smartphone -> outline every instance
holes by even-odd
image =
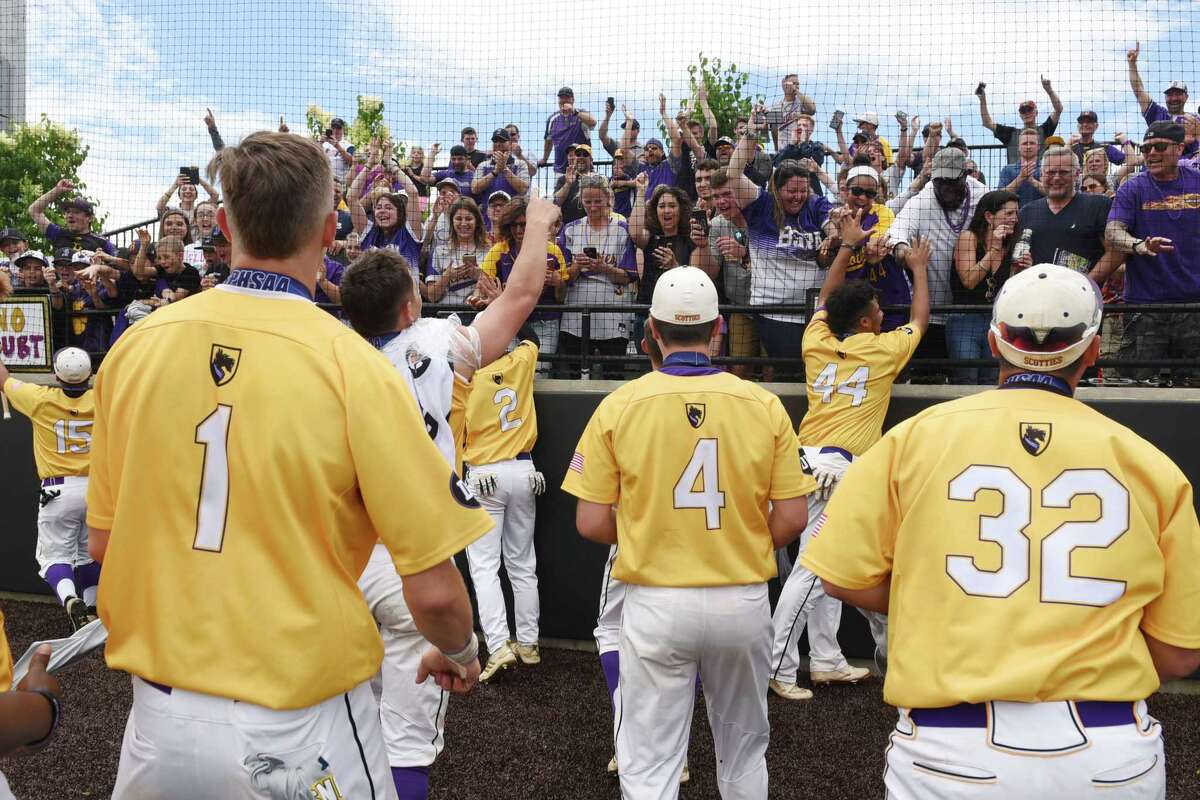
[[[609,108],[615,109],[615,101],[614,97],[610,96],[606,98],[606,107]]]
[[[327,128],[324,132],[324,136],[327,138],[332,138],[333,133],[332,128]]]
[[[195,185],[199,185],[199,168],[196,166],[185,166],[180,168],[180,174],[186,176],[190,184]]]
[[[784,114],[782,110],[775,109],[766,111],[765,116],[766,124],[777,127],[783,124],[784,120]]]
[[[735,229],[734,233],[733,238],[739,245],[744,247],[747,246],[747,238],[745,233],[740,229]]]
[[[699,210],[694,210],[691,215],[692,220],[697,223],[702,230],[707,235],[709,231],[709,223],[706,212]]]
[[[844,117],[844,111],[836,109],[831,118],[829,125],[830,129],[837,129],[841,124]]]
[[[583,250],[585,255],[590,259],[597,260],[599,257],[597,248],[593,247],[584,247]]]
[[[472,254],[468,254],[463,256],[462,260],[464,266],[468,266],[474,268],[477,266],[477,260],[476,256]]]
[[[975,96],[980,96],[984,94],[986,83],[984,82],[980,82],[974,92]]]

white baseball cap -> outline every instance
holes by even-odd
[[[92,374],[91,359],[87,352],[77,347],[68,347],[59,351],[54,357],[54,372],[61,383],[71,385],[84,384]]]
[[[1037,372],[1049,372],[1069,366],[1082,355],[1100,329],[1103,305],[1099,288],[1087,275],[1053,264],[1037,264],[1006,280],[994,304],[991,328],[1003,358],[1016,367]]]
[[[704,271],[696,267],[684,266],[671,269],[660,276],[654,290],[649,314],[656,320],[667,323],[689,325],[711,322],[719,316],[717,291],[712,281]]]
[[[858,177],[868,177],[874,180],[878,185],[880,182],[880,177],[878,172],[872,167],[868,165],[860,165],[851,168],[846,179],[847,184],[852,180]]]
[[[859,123],[865,123],[873,125],[877,127],[879,126],[879,116],[874,112],[865,112],[854,118],[854,122]]]

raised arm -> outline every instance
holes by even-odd
[[[584,128],[590,131],[592,129],[596,127],[596,119],[590,112],[579,110],[577,114]]]
[[[64,178],[58,181],[56,185],[47,192],[38,198],[28,207],[27,212],[35,223],[39,231],[44,234],[51,222],[45,215],[45,210],[49,204],[68,192],[72,191],[75,187],[72,181]]]
[[[976,91],[979,102],[981,122],[985,128],[994,133],[996,126],[989,112],[985,88],[986,84],[980,83]]]
[[[797,91],[797,97],[800,103],[801,112],[811,116],[815,116],[817,108],[815,101],[810,96],[803,92]]]
[[[647,201],[648,175],[644,171],[634,178],[635,190],[635,198],[628,221],[629,234],[636,246],[640,248],[645,247],[649,240],[649,231],[645,224],[645,217]]]
[[[680,126],[668,115],[665,94],[660,93],[659,98],[659,110],[662,123],[670,139],[671,144],[669,153],[670,157],[676,161],[682,157],[682,137],[679,128]]]
[[[817,308],[823,308],[832,292],[844,283],[846,273],[853,251],[865,241],[870,234],[861,227],[864,211],[860,209],[853,213],[843,215],[839,221],[839,234],[840,244],[836,255],[828,270],[820,291],[817,302]]]
[[[210,108],[206,108],[206,114],[203,120],[206,125],[214,151],[219,151],[223,149],[225,145],[217,127],[214,116]]]
[[[558,207],[547,199],[542,198],[536,188],[531,194],[526,211],[526,233],[503,292],[484,312],[477,316],[472,324],[481,341],[481,364],[488,364],[503,355],[512,339],[531,313],[544,289],[550,227],[561,216]]]
[[[1049,117],[1052,122],[1057,125],[1063,111],[1063,106],[1060,99],[1052,86],[1050,79],[1041,76],[1041,83],[1044,90],[1050,99],[1052,107],[1051,113]]]
[[[378,153],[372,144],[368,152],[368,163],[355,177],[346,193],[346,198],[350,207],[353,231],[360,234],[366,229],[368,222],[368,217],[364,207],[362,194],[368,174],[372,172],[377,163]]]
[[[752,114],[745,133],[739,141],[726,168],[729,180],[729,184],[733,189],[739,207],[744,208],[758,198],[759,188],[744,173],[746,165],[750,163],[756,153],[758,125],[755,114]]]
[[[913,144],[917,134],[919,117],[913,117],[909,126],[910,120],[897,112],[897,119],[900,124],[900,146],[894,163],[899,165],[899,175],[902,177],[913,153]]]
[[[1145,88],[1138,69],[1137,63],[1140,52],[1140,42],[1135,42],[1135,48],[1127,51],[1128,74],[1131,87],[1139,104],[1141,112],[1145,114],[1147,110],[1154,101]]]
[[[611,104],[606,101],[605,106],[605,114],[599,125],[598,135],[602,145],[606,151],[612,154],[618,146],[616,142],[608,134],[608,127],[615,111],[615,103]]]
[[[436,142],[430,146],[428,154],[423,162],[420,177],[422,181],[428,185],[432,185],[433,180],[432,175],[433,164],[437,156],[440,152],[441,144]]]
[[[702,82],[698,90],[697,97],[697,101],[705,120],[706,128],[705,136],[707,143],[715,145],[716,141],[720,136],[717,119],[708,102],[706,85]]]
[[[157,217],[162,217],[172,197],[188,180],[185,175],[181,174],[177,176],[168,189],[157,201],[155,209]]]
[[[393,179],[399,182],[407,194],[408,198],[405,204],[406,212],[406,218],[410,234],[417,238],[423,233],[422,224],[422,211],[419,200],[419,196],[416,186],[404,171],[393,163],[390,168]]]
[[[682,112],[677,119],[679,131],[684,145],[695,155],[697,162],[702,160],[706,157],[706,153],[702,143],[697,140],[691,130],[685,113]]]

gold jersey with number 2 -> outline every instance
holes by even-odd
[[[60,387],[47,387],[21,381],[10,377],[3,389],[16,410],[31,419],[34,435],[34,456],[39,478],[75,476],[86,476],[89,470],[91,434],[94,410],[92,392],[88,391],[77,397],[68,396]]]
[[[822,530],[813,538],[800,562],[824,579],[850,589],[870,589],[890,574],[889,663],[883,697],[894,706],[924,708],[983,701],[1142,700],[1160,685],[1142,633],[1181,648],[1200,648],[1200,537],[1190,484],[1175,464],[1148,442],[1073,398],[1038,388],[995,389],[935,406],[895,427],[850,467],[829,504]]]
[[[840,339],[829,328],[826,311],[817,311],[806,328],[802,340],[802,350],[807,378],[807,409],[797,433],[803,446],[837,446],[857,456],[863,453],[880,438],[891,395],[892,384],[909,360],[921,339],[920,331],[909,324],[883,334],[859,333]]]
[[[492,527],[491,519],[464,488],[431,440],[413,395],[393,366],[358,335],[303,297],[223,285],[157,311],[124,334],[108,355],[95,381],[96,417],[87,524],[110,532],[99,596],[99,612],[110,632],[105,656],[110,667],[170,686],[280,709],[306,708],[358,685],[377,672],[383,653],[379,632],[357,584],[377,540],[386,545],[401,576],[418,573],[443,562]]]
[[[537,439],[537,419],[533,399],[534,373],[537,365],[538,347],[530,341],[524,341],[509,353],[475,373],[472,388],[466,406],[466,438],[464,458],[468,464],[479,466],[517,458],[519,454],[531,451]]]
[[[763,583],[777,574],[768,524],[768,501],[806,496],[816,488],[812,478],[802,471],[796,438],[781,401],[765,389],[727,373],[683,376],[654,372],[627,383],[603,399],[583,433],[563,483],[563,490],[589,502],[617,505],[618,553],[611,575],[628,583],[668,587],[705,587]]]

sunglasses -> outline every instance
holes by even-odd
[[[1002,325],[1003,337],[1016,348],[1025,352],[1055,353],[1066,349],[1080,342],[1088,327],[1082,322],[1072,326],[1051,329],[1043,340],[1039,342],[1035,330],[1030,327]]]
[[[875,199],[879,193],[875,190],[861,187],[849,187],[849,193],[855,197],[861,197],[865,196],[871,199]]]
[[[1156,141],[1140,145],[1140,153],[1147,154],[1152,151],[1160,153],[1164,152],[1175,145],[1175,143],[1171,142]]]
[[[1024,113],[1035,110],[1037,106],[1029,105],[1023,105],[1019,106],[1019,113]]]

